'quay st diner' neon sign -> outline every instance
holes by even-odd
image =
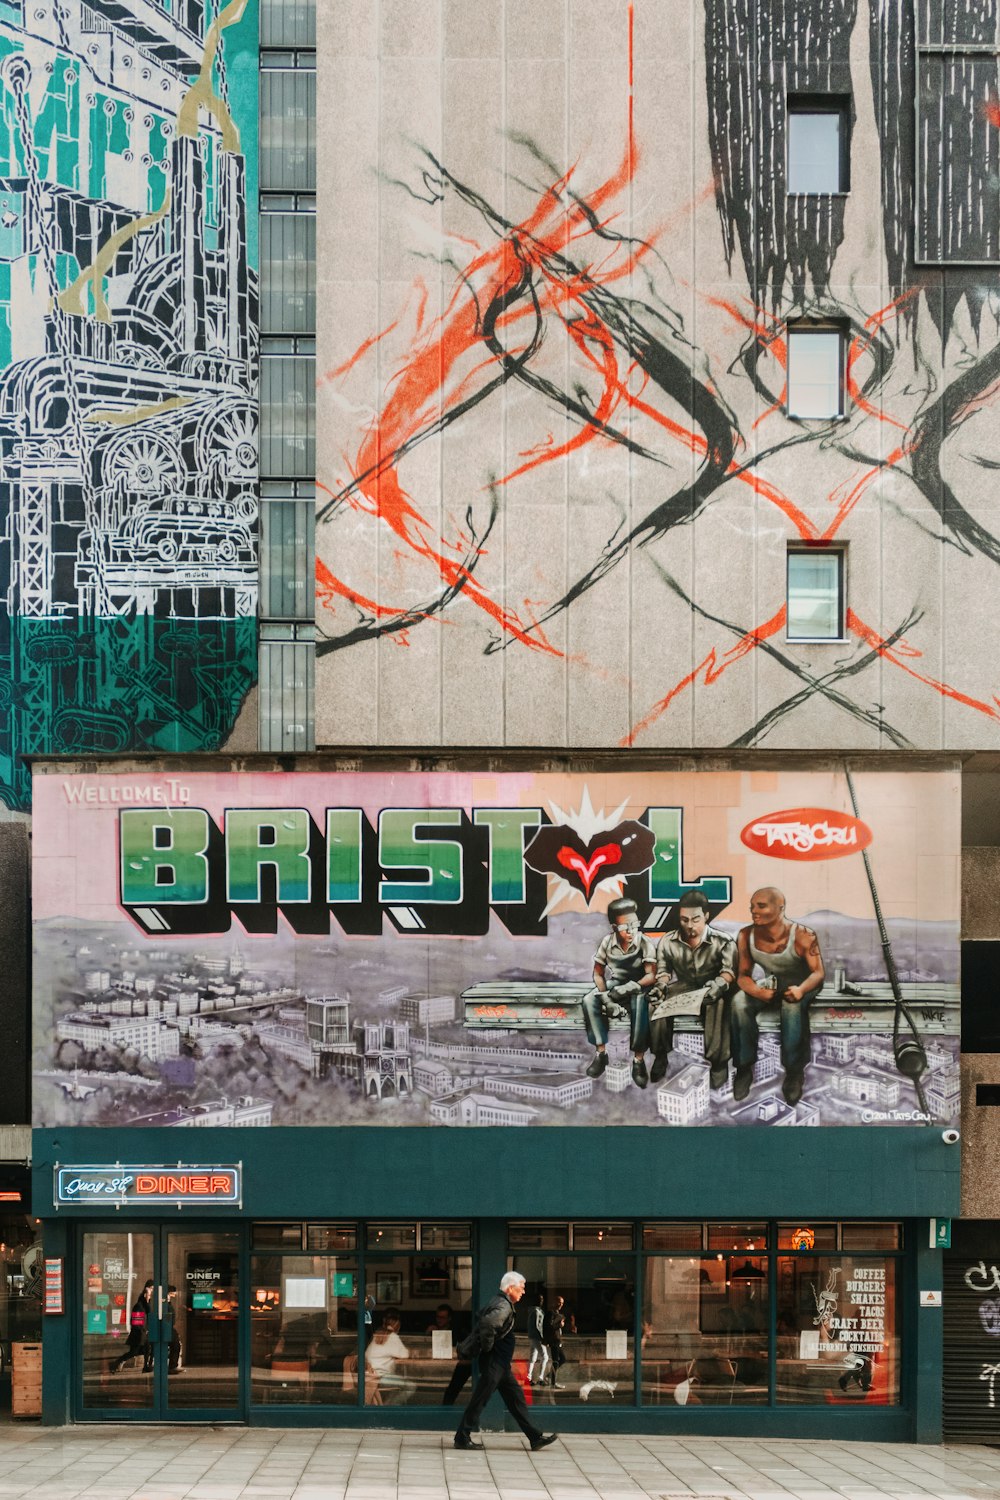
[[[172,1165],[56,1166],[54,1185],[54,1207],[105,1205],[117,1208],[142,1205],[240,1205],[242,1201],[242,1163],[228,1165]]]

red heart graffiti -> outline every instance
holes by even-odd
[[[572,869],[578,874],[585,886],[585,895],[589,898],[590,890],[597,872],[603,865],[620,863],[622,852],[619,845],[611,843],[597,848],[589,862],[585,861],[580,854],[565,845],[557,851],[557,861],[566,868]]]

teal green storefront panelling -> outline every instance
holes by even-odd
[[[919,1306],[921,1290],[941,1287],[941,1252],[930,1249],[927,1218],[958,1213],[958,1152],[934,1129],[725,1132],[694,1128],[657,1136],[640,1129],[552,1128],[530,1134],[513,1128],[479,1132],[352,1128],[198,1129],[179,1143],[176,1129],[34,1131],[34,1211],[45,1220],[45,1254],[66,1257],[70,1273],[70,1315],[45,1319],[45,1421],[56,1424],[73,1419],[73,1388],[66,1375],[79,1360],[73,1282],[83,1230],[101,1223],[111,1231],[183,1228],[189,1223],[229,1228],[263,1220],[471,1220],[475,1228],[475,1301],[484,1300],[508,1264],[507,1224],[511,1220],[795,1220],[903,1220],[906,1235],[898,1288],[903,1359],[899,1405],[753,1407],[663,1404],[562,1405],[550,1419],[559,1430],[644,1431],[934,1442],[940,1440],[941,1310]],[[186,1166],[242,1162],[243,1208],[98,1211],[91,1207],[52,1208],[54,1174],[58,1164],[161,1164],[181,1159]],[[358,1424],[449,1429],[454,1411],[389,1406],[257,1407],[250,1403],[244,1420],[283,1425]]]

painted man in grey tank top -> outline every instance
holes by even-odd
[[[781,1060],[785,1073],[782,1092],[787,1103],[794,1106],[802,1096],[804,1072],[810,1058],[809,1005],[823,984],[825,972],[816,934],[810,929],[785,917],[785,896],[773,886],[754,891],[750,903],[751,925],[743,928],[738,935],[738,991],[732,1004],[732,1049],[735,1065],[734,1100],[743,1100],[750,1091],[758,1049],[759,1034],[757,1016],[766,1006],[779,1007]],[[760,984],[752,977],[755,965],[764,971],[765,979]]]

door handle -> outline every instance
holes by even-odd
[[[158,1285],[157,1290],[157,1313],[158,1323],[162,1323],[163,1315],[163,1289],[162,1285]]]

